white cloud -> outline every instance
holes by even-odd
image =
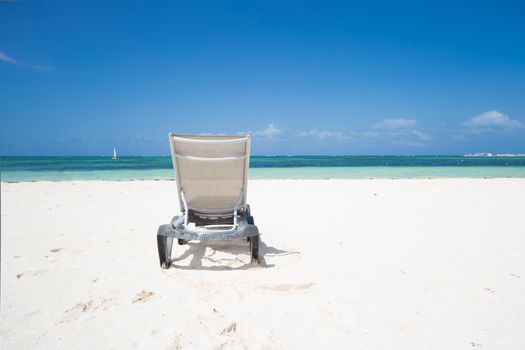
[[[396,129],[405,128],[416,125],[416,120],[410,119],[398,118],[400,119],[385,119],[381,122],[373,125],[373,128],[378,129]]]
[[[418,130],[414,129],[404,131],[408,134],[413,136],[421,141],[428,141],[432,138],[430,134],[422,132]]]
[[[22,61],[16,59],[10,56],[5,53],[0,51],[0,61],[2,61],[7,63],[16,65],[28,68],[42,71],[46,71],[50,69],[51,68],[50,66],[29,64]]]
[[[273,122],[268,124],[268,125],[265,129],[256,131],[252,133],[254,137],[257,137],[266,139],[270,139],[274,138],[282,133],[282,130],[276,127]]]
[[[150,140],[150,137],[146,135],[140,134],[142,133],[137,133],[135,137],[137,140],[148,141]]]
[[[362,135],[366,138],[371,138],[380,139],[391,143],[415,146],[420,146],[432,139],[431,135],[416,129],[415,126],[418,122],[414,119],[410,119],[401,118],[397,119],[385,119],[379,123],[373,125],[371,130],[367,131]]]
[[[370,131],[366,131],[360,134],[363,137],[369,139],[375,138],[379,138],[381,135],[381,133],[377,131],[373,131],[369,130]]]
[[[431,135],[414,128],[417,122],[415,119],[385,119],[382,121],[373,125],[367,130],[360,132],[338,132],[314,129],[307,131],[299,131],[295,136],[302,137],[308,137],[320,140],[336,140],[340,141],[349,140],[353,142],[362,143],[381,142],[393,144],[398,144],[414,146],[421,146],[432,139]]]
[[[151,139],[149,136],[139,133],[138,133],[131,139],[131,143],[133,144],[144,145],[150,143]]]
[[[0,51],[0,60],[8,63],[15,64],[20,64],[22,63],[18,61],[4,53]]]
[[[302,131],[298,132],[297,136],[302,137],[308,137],[315,138],[320,140],[331,139],[343,140],[348,139],[351,137],[341,132],[337,132],[325,130],[320,130],[314,129],[312,130],[306,131]]]
[[[515,119],[510,119],[507,115],[495,110],[484,112],[467,120],[462,123],[466,128],[472,131],[478,132],[500,130],[508,129],[513,129],[522,128],[523,124],[519,121]]]

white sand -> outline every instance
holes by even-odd
[[[167,223],[178,210],[175,182],[164,181],[126,182],[1,183],[1,293],[0,348],[107,349],[111,348],[178,349],[242,348],[463,349],[525,349],[525,179],[436,179],[432,180],[326,180],[250,181],[249,201],[262,235],[263,266],[249,266],[248,243],[174,245],[173,258],[184,257],[167,271],[159,268],[155,234],[159,224]]]

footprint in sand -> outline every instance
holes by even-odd
[[[237,327],[235,322],[233,322],[226,327],[220,332],[220,335],[231,335],[236,332],[236,329]]]
[[[168,350],[178,350],[190,348],[195,348],[194,344],[192,347],[192,342],[187,339],[186,338],[183,334],[175,333],[173,340],[165,349]]]
[[[21,279],[22,277],[31,276],[37,276],[48,271],[49,270],[38,270],[34,271],[26,271],[22,273],[17,274],[16,277],[17,279]]]
[[[241,342],[236,339],[231,338],[219,345],[218,349],[221,350],[229,350],[242,349],[246,348]]]
[[[316,284],[312,282],[305,282],[307,283],[293,284],[288,284],[268,285],[264,285],[259,287],[259,289],[275,291],[280,292],[284,292],[299,291],[306,290],[311,288]]]
[[[142,303],[148,301],[152,299],[154,295],[154,293],[149,291],[144,291],[143,289],[143,291],[139,293],[133,298],[131,302],[134,304],[135,303]]]
[[[98,310],[106,310],[114,304],[112,299],[103,299],[95,303],[92,299],[87,302],[80,302],[71,308],[66,310],[65,315],[60,322],[62,323],[74,321],[80,319],[83,315],[94,312]]]

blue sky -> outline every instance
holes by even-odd
[[[114,143],[121,154],[140,155],[168,154],[167,133],[230,133],[249,132],[254,136],[253,154],[461,154],[471,151],[525,153],[525,2],[444,1],[384,2],[237,1],[105,2],[0,2],[0,151],[2,155],[94,155],[111,154]]]

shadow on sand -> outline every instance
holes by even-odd
[[[187,247],[183,254],[171,260],[170,268],[198,270],[216,270],[220,271],[231,270],[243,270],[255,267],[270,268],[276,265],[266,263],[265,256],[273,257],[282,256],[293,254],[300,254],[296,251],[287,251],[266,245],[261,239],[259,249],[259,263],[247,263],[238,257],[243,256],[245,260],[247,255],[249,255],[249,243],[245,240],[233,240],[231,241],[210,241],[190,242],[183,246]],[[217,252],[230,254],[234,258],[220,258],[215,256]],[[192,255],[189,265],[179,265],[175,263],[184,260]],[[172,255],[176,255],[181,246],[177,245],[175,240],[173,248]],[[207,266],[203,265],[203,260],[217,265]],[[211,248],[213,253],[206,255],[206,248]]]

